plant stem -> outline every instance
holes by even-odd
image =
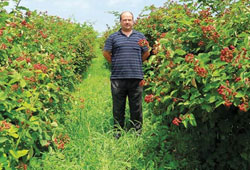
[[[16,6],[16,10],[17,9],[21,1],[22,0],[19,0]]]

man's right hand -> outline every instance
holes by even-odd
[[[111,64],[111,52],[107,51],[104,50],[103,53],[103,55],[110,64]]]

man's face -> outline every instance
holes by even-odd
[[[127,31],[133,30],[132,29],[134,23],[133,20],[133,16],[129,13],[127,12],[123,14],[122,14],[120,23],[122,28],[122,30]]]

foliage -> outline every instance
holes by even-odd
[[[178,168],[183,169],[247,169],[249,166],[249,153],[250,144],[246,140],[249,135],[249,127],[250,115],[249,107],[250,89],[249,26],[249,6],[246,1],[241,1],[235,2],[227,0],[216,10],[207,7],[207,5],[212,7],[217,5],[220,1],[208,1],[211,3],[193,3],[189,1],[183,4],[170,2],[166,2],[164,7],[157,8],[153,6],[145,8],[145,11],[149,11],[149,14],[142,14],[140,18],[136,21],[135,29],[139,30],[147,36],[149,43],[153,48],[152,55],[146,65],[145,69],[146,73],[145,77],[148,95],[146,95],[145,99],[152,111],[157,116],[161,115],[160,121],[162,125],[158,128],[166,127],[175,133],[165,134],[166,130],[161,131],[163,140],[169,141],[167,147],[160,148],[168,154],[173,154],[178,163]]]
[[[122,137],[118,140],[113,137],[113,127],[111,122],[113,122],[112,113],[112,99],[109,87],[110,83],[109,77],[111,72],[103,67],[105,60],[102,56],[101,50],[98,51],[98,57],[93,60],[92,64],[88,70],[88,74],[82,83],[78,85],[79,89],[72,95],[76,98],[81,98],[85,100],[76,101],[73,107],[73,113],[67,117],[64,130],[69,136],[71,140],[69,144],[67,144],[64,150],[58,150],[51,152],[45,153],[42,158],[36,159],[31,159],[29,169],[33,170],[53,169],[57,170],[66,169],[90,169],[97,170],[101,169],[114,170],[153,170],[153,163],[151,157],[145,158],[142,154],[142,150],[147,150],[146,145],[150,139],[149,135],[154,130],[154,126],[151,123],[148,118],[144,120],[146,134],[145,132],[142,136],[138,137],[131,131],[128,132],[122,131]],[[126,123],[129,124],[129,120],[127,119]]]
[[[73,98],[71,94],[75,87],[75,84],[80,81],[81,73],[85,71],[91,60],[94,56],[93,44],[96,34],[92,27],[85,24],[81,25],[53,16],[49,16],[45,13],[38,13],[27,10],[23,12],[19,10],[9,12],[2,10],[0,14],[0,114],[0,169],[8,169],[21,168],[26,169],[28,161],[34,156],[39,156],[41,152],[51,150],[54,148],[62,149],[69,140],[64,134],[59,135],[60,127],[64,121],[64,115],[69,114],[72,107]],[[9,4],[6,2],[0,2],[1,8]]]

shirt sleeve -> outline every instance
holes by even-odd
[[[111,52],[112,50],[112,36],[109,36],[105,42],[104,49],[106,51],[107,51]]]

